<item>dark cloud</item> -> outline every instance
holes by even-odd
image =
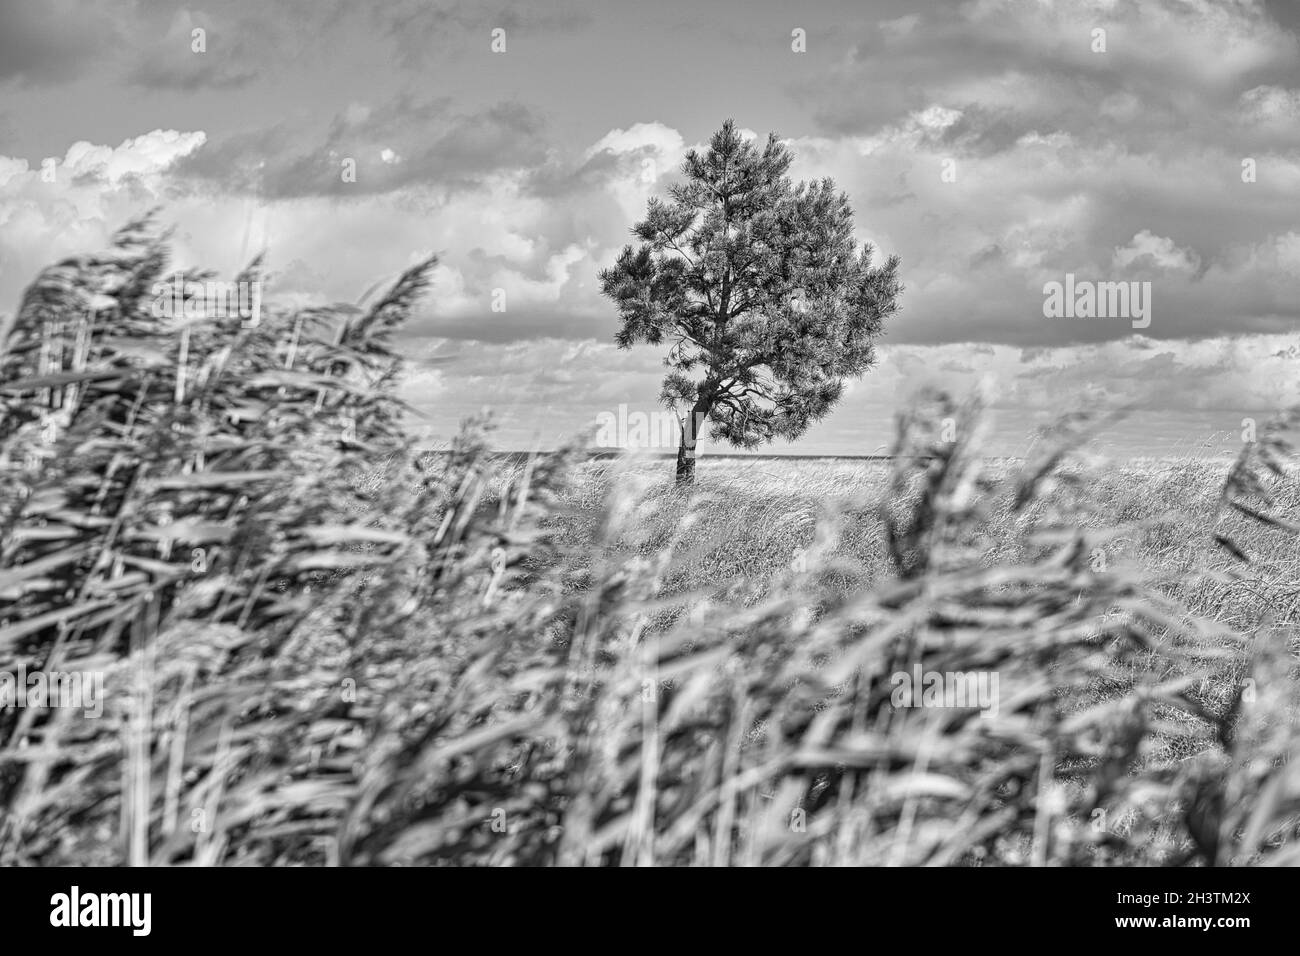
[[[374,109],[357,103],[341,111],[322,134],[286,122],[261,130],[230,135],[178,165],[178,173],[212,180],[228,189],[256,193],[265,200],[322,195],[342,197],[372,195],[422,185],[453,189],[474,189],[488,176],[503,170],[527,169],[541,162],[547,152],[542,123],[529,109],[517,103],[500,103],[475,113],[459,113],[450,99],[417,100],[405,94]],[[344,163],[355,163],[355,182],[344,181]]]
[[[476,39],[482,51],[490,51],[490,31],[499,28],[504,30],[508,53],[512,41],[517,43],[526,37],[557,30],[570,31],[579,29],[591,21],[591,11],[571,2],[541,4],[489,3],[461,0],[454,2],[429,2],[425,0],[398,0],[394,2],[371,5],[370,12],[394,43],[403,67],[418,67],[443,54],[450,47],[464,49],[472,34],[480,34]]]
[[[977,269],[983,266],[1002,262],[1005,258],[1005,252],[996,244],[989,244],[970,257],[969,264],[971,269]]]
[[[156,90],[190,93],[205,89],[224,90],[245,87],[256,79],[266,66],[275,64],[284,47],[285,20],[267,16],[267,8],[254,5],[236,4],[217,5],[217,13],[160,7],[151,2],[141,9],[133,31],[132,62],[128,69],[128,83]]]
[[[494,314],[490,309],[453,316],[441,316],[427,313],[413,319],[405,332],[413,337],[441,337],[454,340],[465,340],[499,344],[546,339],[612,341],[617,328],[617,318],[613,311],[580,314],[566,308],[549,308],[533,306],[523,306]]]
[[[0,81],[19,79],[34,84],[65,81],[81,74],[117,43],[118,31],[108,11],[93,3],[76,0],[44,0],[37,2],[12,1],[0,3]]]
[[[1271,17],[1279,24],[1296,34],[1300,34],[1300,5],[1291,0],[1263,0],[1266,9]]]
[[[576,165],[566,160],[546,164],[531,171],[528,176],[525,187],[527,194],[541,199],[563,201],[604,187],[635,161],[638,155],[651,155],[653,149],[648,146],[641,150],[620,154],[608,149],[602,150]]]
[[[1000,4],[933,4],[908,20],[906,29],[878,23],[863,31],[848,59],[795,87],[825,131],[838,134],[873,132],[933,104],[963,110],[962,122],[944,133],[954,147],[977,153],[1011,146],[1023,133],[1063,131],[1078,135],[1123,137],[1130,146],[1151,146],[1173,133],[1182,141],[1218,137],[1240,95],[1261,84],[1295,85],[1300,79],[1300,40],[1279,30],[1260,7],[1236,3],[1219,8],[1173,0],[1149,0],[1141,4],[1042,4],[1032,0],[1010,0]],[[1092,29],[1106,30],[1106,53],[1092,51]],[[1290,0],[1279,0],[1277,7],[1296,8]]]
[[[614,259],[650,195],[663,195],[676,176],[680,145],[701,141],[729,114],[761,134],[773,127],[792,134],[799,179],[832,175],[853,200],[860,238],[903,258],[904,308],[888,329],[890,344],[978,341],[1023,346],[1105,342],[1134,334],[1124,322],[1045,320],[1042,285],[1071,273],[1096,281],[1152,281],[1154,319],[1141,334],[1154,341],[1288,330],[1300,317],[1300,263],[1294,197],[1300,171],[1300,52],[1294,3],[1151,0],[1138,4],[1025,0],[832,2],[798,13],[810,32],[806,56],[788,51],[792,13],[774,1],[716,8],[675,0],[609,16],[594,1],[554,6],[410,0],[360,7],[335,0],[224,0],[185,11],[160,0],[108,0],[123,17],[102,99],[83,75],[74,116],[59,133],[59,154],[79,138],[110,145],[154,127],[205,132],[208,140],[150,187],[162,199],[188,191],[195,204],[263,200],[279,247],[320,271],[296,274],[297,291],[382,272],[425,247],[443,254],[444,296],[418,322],[424,334],[499,342],[612,337],[613,309],[599,294],[596,272]],[[8,5],[0,50],[18,35],[55,52],[52,61],[0,59],[9,76],[73,75],[81,30],[17,23]],[[23,132],[41,121],[39,93],[15,88],[12,124]],[[342,254],[325,239],[333,227],[368,237]],[[508,31],[509,55],[491,57],[488,32],[498,26]],[[53,22],[75,21],[86,7],[55,0]],[[510,289],[510,311],[492,314],[487,302],[496,286]],[[122,135],[81,131],[112,112]],[[208,53],[190,53],[190,30],[207,28]],[[1094,26],[1108,29],[1106,54],[1089,49]],[[662,64],[692,63],[690,75],[665,75]],[[1242,182],[1241,161],[1256,161],[1257,181]],[[940,166],[956,158],[957,180],[941,181]],[[342,181],[346,160],[356,161],[357,182]],[[363,199],[351,204],[310,202],[318,197]]]

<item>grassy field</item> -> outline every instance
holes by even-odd
[[[701,461],[694,488],[676,488],[667,462],[591,461],[577,448],[523,460],[491,454],[491,438],[471,423],[448,455],[418,454],[390,390],[402,367],[391,339],[426,285],[425,263],[365,307],[182,325],[152,314],[147,291],[166,268],[165,243],[144,222],[126,229],[110,255],[70,260],[46,271],[27,292],[0,357],[0,673],[100,673],[107,691],[102,715],[56,706],[0,709],[0,864],[297,865],[1213,865],[1297,863],[1296,520],[1299,503],[1284,419],[1229,464],[1191,460],[1112,466],[1083,454],[1099,422],[1079,414],[1063,420],[1024,463],[983,459],[980,407],[929,394],[900,418],[892,462]]]
[[[871,582],[891,574],[879,508],[888,495],[893,465],[889,462],[786,461],[780,458],[701,460],[697,493],[689,502],[672,489],[670,469],[664,463],[630,458],[621,463],[595,462],[579,469],[565,502],[574,512],[562,525],[564,539],[573,544],[587,543],[598,525],[605,500],[616,488],[631,488],[648,502],[643,523],[650,541],[662,542],[689,512],[710,544],[684,587],[715,586],[737,573],[764,580],[787,569],[797,551],[812,546],[815,526],[829,515],[840,515],[836,555],[857,563]],[[1094,533],[1106,564],[1126,567],[1198,615],[1248,631],[1260,626],[1283,628],[1294,625],[1300,604],[1300,549],[1293,538],[1221,513],[1222,495],[1232,462],[1186,458],[1117,464],[1098,458],[1074,469],[1065,488],[1084,481],[1087,487],[1071,502],[1084,528]],[[993,563],[1022,558],[1026,526],[997,509],[987,533],[986,561]],[[1260,577],[1247,582],[1220,582],[1238,563],[1212,539],[1221,520],[1253,549]],[[1293,521],[1300,518],[1300,489],[1290,482],[1279,488],[1278,514]],[[994,479],[1013,474],[1015,463],[996,461],[983,467]]]
[[[1224,850],[1245,831],[1222,832],[1223,819],[1208,833],[1202,813],[1223,813],[1226,773],[1261,773],[1258,755],[1232,766],[1230,723],[1258,700],[1261,667],[1271,676],[1269,734],[1293,720],[1297,549],[1293,535],[1234,510],[1233,463],[1200,459],[1156,460],[1119,465],[1082,456],[1062,461],[1025,508],[1014,504],[1026,463],[969,461],[960,481],[970,498],[948,514],[955,524],[930,542],[948,553],[928,567],[997,580],[1014,598],[1015,612],[995,601],[1003,618],[924,622],[950,633],[967,624],[964,636],[984,656],[1005,661],[998,637],[1017,647],[1060,628],[1062,590],[1075,589],[1074,604],[1091,609],[1071,620],[1106,650],[1076,681],[1060,682],[1053,649],[1030,671],[1054,685],[1053,707],[1063,724],[1129,713],[1120,760],[1098,725],[1091,743],[1058,764],[1052,776],[1054,807],[1086,807],[1084,816],[1047,818],[1040,802],[1032,808],[1035,830],[993,840],[995,845],[940,857],[941,862],[1036,862],[1241,863],[1261,856]],[[927,493],[925,467],[887,462],[786,461],[772,459],[701,461],[697,488],[687,496],[674,487],[662,461],[594,462],[580,468],[547,525],[566,555],[566,579],[577,593],[631,565],[652,581],[654,600],[637,621],[639,641],[652,634],[674,643],[710,625],[748,627],[789,611],[788,632],[772,634],[785,656],[790,645],[837,643],[868,595],[896,587],[899,561],[889,546],[891,510],[915,508]],[[932,853],[911,857],[906,846],[866,853],[854,842],[807,862],[936,862]],[[1046,553],[1063,539],[1074,539],[1083,577],[1052,575]],[[1280,482],[1269,502],[1273,519],[1294,521],[1299,504],[1293,482]],[[1112,786],[1126,797],[1109,806],[1098,796]],[[1272,769],[1285,765],[1284,750],[1264,762]],[[1052,842],[1065,859],[1034,842]],[[1108,607],[1095,591],[1117,598]],[[1100,759],[1107,781],[1096,780]]]
[[[785,461],[777,457],[700,463],[698,489],[691,499],[676,493],[664,464],[628,459],[620,465],[594,464],[581,468],[566,501],[572,513],[557,521],[560,536],[580,556],[594,542],[608,496],[628,487],[645,504],[635,531],[619,544],[645,551],[665,545],[686,516],[698,527],[695,559],[680,568],[665,591],[716,593],[741,578],[751,583],[779,581],[816,542],[819,525],[835,526],[835,545],[824,552],[828,558],[853,565],[859,573],[844,582],[845,591],[886,581],[893,575],[880,508],[889,497],[893,464],[886,462]],[[1184,457],[1119,465],[1098,458],[1070,472],[1070,482],[1044,488],[1043,508],[1068,508],[1095,543],[1089,565],[1108,572],[1132,575],[1197,618],[1250,634],[1265,629],[1293,638],[1300,593],[1300,548],[1293,537],[1223,511],[1224,485],[1233,463]],[[980,562],[987,568],[1027,560],[1031,523],[995,505],[980,544]],[[1240,563],[1213,539],[1216,530],[1227,530],[1255,556],[1253,574],[1240,576]],[[1292,483],[1275,505],[1279,517],[1300,519],[1300,496]],[[993,479],[1007,481],[1019,465],[1000,461],[983,466]],[[1231,684],[1232,674],[1217,675]]]

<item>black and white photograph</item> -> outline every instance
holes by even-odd
[[[149,936],[149,897],[113,896],[112,874],[139,868],[860,868],[1157,872],[1159,894],[1108,890],[1086,909],[1116,937],[1159,926],[1232,936],[1252,926],[1251,895],[1221,876],[1202,900],[1186,877],[1300,865],[1300,7],[1298,0],[514,0],[0,0],[0,869],[62,875],[35,924]]]

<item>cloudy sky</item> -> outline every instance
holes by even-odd
[[[1300,5],[1294,0],[940,0],[525,2],[210,0],[195,8],[150,0],[0,0],[0,312],[12,312],[26,283],[55,257],[98,248],[130,216],[159,203],[176,231],[176,263],[231,271],[266,249],[275,293],[289,301],[352,301],[430,251],[441,256],[432,293],[404,343],[413,368],[402,392],[424,415],[415,425],[437,440],[484,406],[496,409],[503,448],[549,447],[610,411],[653,411],[663,369],[656,349],[616,350],[614,308],[599,295],[596,272],[613,261],[650,196],[666,192],[684,155],[729,117],[760,136],[775,130],[796,153],[796,178],[831,176],[853,199],[860,239],[902,257],[903,309],[886,332],[880,366],[854,385],[836,411],[785,452],[872,453],[890,439],[892,414],[920,385],[943,385],[960,394],[982,384],[996,401],[999,452],[1023,450],[1033,425],[1055,408],[1135,407],[1109,439],[1118,453],[1187,451],[1239,437],[1242,419],[1300,399]],[[1070,275],[1093,281],[1151,282],[1151,322],[1044,316],[1044,285]],[[504,290],[505,312],[491,310],[494,290]],[[355,183],[340,175],[345,161],[356,161]],[[192,50],[201,28],[207,51]]]

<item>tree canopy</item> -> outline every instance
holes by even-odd
[[[645,218],[631,229],[640,245],[626,245],[614,266],[601,272],[602,291],[617,303],[622,323],[615,340],[624,349],[638,343],[669,344],[661,400],[680,415],[683,439],[678,461],[678,479],[690,480],[695,442],[705,421],[715,436],[738,447],[751,448],[777,438],[794,439],[829,412],[842,395],[845,379],[861,375],[875,363],[874,341],[899,305],[898,257],[873,267],[873,247],[855,242],[853,212],[847,196],[829,179],[794,184],[787,175],[794,157],[773,133],[760,148],[728,120],[713,136],[706,151],[690,150],[682,166],[683,179],[669,188],[669,199],[651,198]]]

